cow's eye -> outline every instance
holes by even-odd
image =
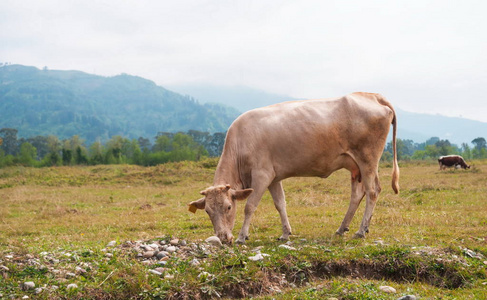
[[[230,210],[231,210],[232,206],[230,204],[227,209]]]

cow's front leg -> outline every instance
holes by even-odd
[[[254,191],[248,199],[245,208],[244,212],[245,216],[244,217],[244,221],[236,242],[236,243],[240,244],[244,244],[245,242],[249,237],[249,230],[251,219],[260,201],[263,194],[263,192],[261,191],[257,191],[255,188]]]
[[[249,197],[246,204],[244,212],[244,221],[236,242],[240,244],[244,244],[249,237],[249,230],[251,219],[265,191],[271,182],[270,177],[266,173],[262,172],[252,173],[252,187],[254,191]]]
[[[277,182],[273,182],[269,187],[269,190],[272,196],[274,204],[280,215],[282,227],[282,234],[279,240],[289,240],[289,236],[291,235],[291,227],[288,218],[286,208],[286,203],[284,191],[282,187],[282,182],[281,181]]]

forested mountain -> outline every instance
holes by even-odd
[[[116,134],[129,138],[147,137],[153,139],[159,131],[172,132],[194,130],[209,132],[224,132],[239,113],[235,109],[216,104],[200,104],[191,97],[178,94],[157,85],[153,82],[139,77],[124,74],[112,77],[97,76],[78,71],[58,71],[18,65],[8,65],[0,67],[0,128],[16,128],[20,137],[30,137],[40,135],[54,135],[62,139],[78,135],[90,143],[99,138],[104,142]]]

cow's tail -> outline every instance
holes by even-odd
[[[392,139],[393,147],[393,162],[392,183],[392,188],[397,195],[399,192],[399,168],[397,160],[396,138],[397,124],[397,118],[395,112],[394,113],[394,117],[392,122],[393,128],[393,141]]]
[[[390,103],[381,96],[377,97],[380,104],[384,105],[388,107],[392,110],[393,114],[393,118],[392,122],[393,130],[392,144],[393,148],[393,161],[392,182],[392,188],[397,195],[399,192],[399,168],[397,160],[396,136],[397,130],[397,117],[394,109]]]

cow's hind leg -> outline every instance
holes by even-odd
[[[343,235],[347,231],[349,231],[349,226],[354,215],[359,205],[365,194],[364,186],[360,180],[360,175],[356,172],[352,172],[351,181],[351,197],[349,207],[341,225],[336,232],[337,235]]]
[[[369,226],[378,197],[381,190],[379,179],[377,171],[372,171],[374,172],[369,172],[364,176],[363,181],[366,197],[366,205],[362,221],[359,230],[355,233],[354,237],[359,238],[364,238],[365,234],[369,232]]]
[[[277,181],[279,182],[274,182],[269,186],[269,190],[273,198],[274,204],[280,215],[282,226],[282,232],[283,230],[282,236],[278,239],[283,240],[288,240],[291,233],[291,226],[290,226],[287,214],[285,196],[281,181]]]

